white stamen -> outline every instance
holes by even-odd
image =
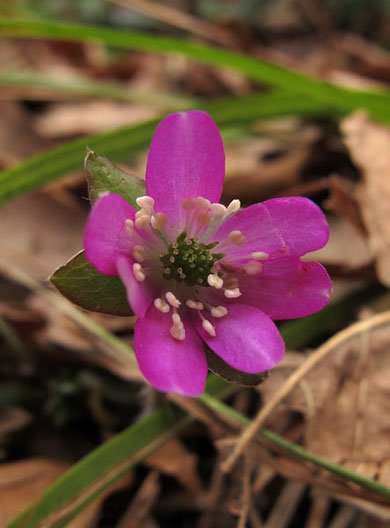
[[[165,296],[167,300],[170,305],[176,308],[179,308],[181,304],[181,303],[175,296],[172,292],[168,291]]]
[[[222,204],[218,203],[214,203],[210,205],[210,208],[213,214],[218,217],[222,217],[226,215],[227,210],[225,206]]]
[[[137,218],[136,217],[135,226],[140,229],[145,228],[148,226],[149,226],[150,220],[151,217],[147,214],[145,214],[141,216]]]
[[[210,206],[211,205],[209,200],[200,196],[195,199],[195,205],[197,208],[208,209]]]
[[[220,289],[222,288],[224,284],[222,278],[220,277],[216,274],[209,274],[207,278],[207,281],[210,286],[216,288],[216,289]]]
[[[139,207],[149,212],[149,213],[153,211],[154,201],[153,197],[147,196],[141,196],[136,199],[136,202]]]
[[[227,208],[227,214],[229,215],[239,210],[241,206],[241,204],[240,200],[236,199],[231,201]]]
[[[158,212],[151,218],[151,224],[153,228],[161,231],[166,227],[167,223],[167,219],[164,213]]]
[[[253,259],[258,260],[266,260],[269,258],[269,254],[261,251],[257,251],[259,252],[255,252],[251,253],[250,257]]]
[[[138,263],[134,263],[133,266],[133,272],[135,279],[139,282],[141,282],[145,280],[145,274],[143,273],[141,265]]]
[[[238,287],[233,289],[225,289],[224,291],[224,295],[228,298],[236,298],[242,295]]]
[[[216,335],[216,331],[213,325],[207,319],[203,319],[202,321],[202,325],[205,330],[211,337],[215,337]]]
[[[211,314],[213,317],[220,318],[225,316],[228,312],[227,308],[223,306],[219,306],[215,307],[212,307],[211,310]]]
[[[243,268],[248,275],[255,275],[261,272],[263,267],[261,262],[255,261],[249,261],[243,265]]]
[[[156,298],[155,300],[154,298],[154,305],[157,309],[163,313],[168,313],[170,309],[169,304],[164,301],[164,300],[160,298]]]
[[[170,330],[171,335],[175,338],[179,340],[184,340],[185,338],[185,331],[184,326],[181,320],[180,315],[176,312],[174,312],[172,316],[173,325]]]
[[[132,236],[133,234],[134,222],[130,219],[126,219],[124,223],[124,227],[126,235],[128,236]]]
[[[176,339],[181,341],[185,340],[185,330],[186,329],[182,328],[177,327],[179,326],[173,325],[170,330],[171,335]]]
[[[133,249],[133,256],[135,260],[139,262],[143,262],[145,259],[145,249],[144,247],[140,245],[136,245]]]
[[[236,245],[241,245],[244,243],[245,239],[245,237],[241,231],[237,230],[234,230],[229,233],[229,237],[228,237],[230,242]]]
[[[172,320],[175,326],[180,327],[178,328],[183,328],[183,324],[181,320],[180,315],[176,312],[175,311],[172,315]]]
[[[203,303],[194,301],[195,300],[189,299],[187,301],[186,299],[186,304],[189,308],[197,310],[203,310],[204,308],[204,307]]]

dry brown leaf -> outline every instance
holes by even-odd
[[[23,196],[12,201],[3,206],[0,211],[0,237],[2,241],[1,254],[3,259],[7,259],[11,267],[15,263],[31,276],[39,280],[46,279],[53,270],[67,260],[82,247],[82,234],[87,216],[87,212],[80,208],[63,206],[44,193],[35,193],[27,196]]]
[[[150,466],[157,469],[162,472],[175,477],[189,492],[195,496],[200,492],[202,485],[196,469],[197,458],[194,454],[190,453],[178,439],[172,439],[155,451],[144,461]]]
[[[361,169],[363,178],[357,189],[356,198],[360,206],[362,216],[368,235],[368,241],[376,260],[376,268],[379,280],[390,286],[390,177],[390,130],[383,126],[372,123],[364,112],[359,111],[346,118],[341,125],[341,129],[344,134],[344,140],[356,165]]]
[[[20,106],[15,103],[0,101],[0,168],[4,168],[12,165],[16,163],[26,156],[32,155],[48,147],[49,143],[38,136],[31,122],[30,117]]]
[[[69,464],[53,460],[37,458],[4,464],[0,466],[0,526],[6,526],[13,518],[19,514],[31,503],[39,499],[48,486],[49,486],[69,468]],[[91,504],[76,517],[68,526],[70,528],[91,528],[95,525],[103,500],[111,493],[129,483],[129,477],[126,477],[99,496],[99,499]]]
[[[44,137],[53,138],[64,137],[85,134],[91,134],[112,129],[155,117],[157,111],[149,106],[133,105],[100,100],[96,101],[67,103],[58,103],[54,104],[44,113],[37,117],[35,123],[37,131]]]
[[[319,261],[325,265],[341,266],[350,271],[362,269],[373,263],[373,255],[367,241],[351,222],[340,217],[329,217],[328,221],[330,229],[330,237],[328,242],[325,247],[315,252],[310,253],[305,256],[305,260],[312,260]]]

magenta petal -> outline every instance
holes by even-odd
[[[178,221],[182,212],[180,205],[183,198],[203,196],[213,202],[219,202],[223,187],[225,157],[222,140],[216,124],[207,113],[200,111],[188,111],[169,115],[158,126],[152,140],[147,163],[146,176],[146,185],[147,193],[154,198],[156,211],[164,212],[172,222]]]
[[[107,275],[119,275],[116,266],[118,257],[129,252],[130,248],[130,242],[125,233],[124,226],[125,220],[129,218],[133,219],[136,211],[125,199],[115,193],[111,193],[103,196],[96,201],[90,213],[87,224],[84,236],[84,247],[86,257],[91,264],[100,272]]]
[[[240,302],[258,307],[265,312],[273,319],[289,319],[307,316],[320,310],[328,303],[331,286],[330,278],[323,266],[315,262],[302,262],[297,258],[282,258],[263,262],[263,269],[259,275],[249,276],[242,274],[239,281],[241,293]]]
[[[235,303],[227,306],[228,314],[220,319],[209,318],[216,331],[216,336],[212,337],[203,329],[200,319],[197,314],[193,315],[194,323],[199,333],[210,348],[232,367],[247,373],[257,373],[265,371],[275,366],[282,358],[284,350],[284,343],[275,325],[269,317],[260,310],[253,307]]]
[[[253,252],[263,251],[271,256],[279,256],[284,254],[292,256],[299,255],[318,249],[326,244],[329,236],[329,229],[324,215],[319,207],[310,200],[302,197],[293,197],[289,198],[273,199],[249,207],[240,211],[222,224],[211,239],[220,241],[225,239],[232,230],[240,230],[245,236],[246,241],[241,246],[229,246],[228,254],[232,256],[248,255]]]
[[[132,271],[132,263],[128,257],[122,256],[117,259],[117,270],[120,277],[125,286],[129,303],[134,313],[139,317],[143,317],[148,308],[154,300],[153,294],[147,284],[146,281],[140,282],[136,280]]]
[[[162,391],[179,393],[188,396],[199,396],[204,390],[207,374],[207,364],[202,342],[200,338],[186,317],[181,314],[186,332],[186,337],[184,341],[178,341],[171,336],[170,329],[172,322],[170,314],[164,314],[152,306],[150,306],[144,317],[136,320],[134,342],[136,356],[141,370],[146,379],[156,388]]]

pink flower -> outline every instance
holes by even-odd
[[[224,149],[218,129],[209,115],[199,110],[168,115],[158,126],[151,144],[146,171],[146,188],[148,195],[136,200],[141,208],[138,212],[119,195],[111,193],[101,196],[93,206],[85,232],[84,245],[87,259],[103,274],[119,276],[126,287],[130,306],[138,317],[135,328],[135,352],[141,370],[148,381],[159,390],[176,392],[190,396],[198,396],[203,392],[208,371],[203,341],[227,363],[236,369],[249,373],[267,371],[282,359],[284,344],[272,319],[288,319],[306,316],[320,310],[329,300],[330,278],[320,263],[300,261],[300,256],[326,245],[329,233],[325,217],[319,208],[307,198],[295,197],[269,200],[241,210],[239,200],[233,200],[227,208],[219,204],[224,178]]]

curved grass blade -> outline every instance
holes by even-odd
[[[80,512],[107,488],[121,477],[139,462],[164,443],[174,436],[191,422],[192,418],[179,409],[171,407],[168,412],[162,410],[154,412],[103,444],[77,463],[50,487],[43,495],[41,499],[31,506],[9,524],[6,528],[37,528],[43,526],[50,528],[64,527]],[[207,384],[207,389],[211,395],[221,397],[228,391],[226,383],[218,378],[213,377]]]
[[[165,53],[180,53],[201,62],[219,67],[225,67],[233,69],[253,80],[293,93],[308,97],[332,105],[341,110],[350,111],[361,106],[367,109],[373,118],[390,124],[390,111],[389,107],[390,97],[388,91],[378,94],[367,92],[356,92],[338,87],[293,71],[252,57],[202,44],[143,33],[65,23],[45,20],[26,20],[4,19],[0,21],[0,31],[3,36],[13,37],[48,38],[78,41],[99,42],[115,47]]]
[[[145,121],[141,123],[121,128],[108,132],[75,140],[49,150],[43,153],[32,157],[12,168],[0,173],[0,204],[20,194],[40,187],[51,180],[81,169],[83,160],[88,150],[92,149],[108,157],[115,162],[127,161],[148,146],[154,131],[162,116],[157,119]],[[338,114],[338,110],[330,106],[321,104],[311,100],[288,94],[274,93],[276,94],[255,95],[239,98],[228,99],[202,105],[201,108],[211,113],[221,127],[246,123],[250,123],[257,119],[269,119],[289,114],[304,116]]]
[[[119,101],[146,104],[168,110],[179,110],[190,105],[195,104],[195,100],[192,98],[156,92],[138,90],[118,84],[100,81],[84,78],[60,77],[46,74],[31,70],[21,70],[7,69],[0,72],[0,87],[10,87],[23,90],[28,88],[29,92],[23,96],[28,98],[30,90],[52,94],[60,94],[71,95],[77,97],[91,97],[107,99]]]

